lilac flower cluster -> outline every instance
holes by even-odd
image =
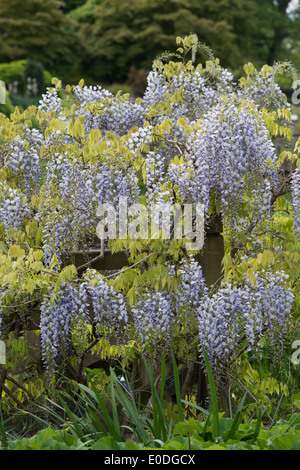
[[[146,294],[138,300],[137,304],[131,309],[132,318],[135,331],[136,338],[143,349],[157,347],[157,348],[161,347],[166,348],[170,342],[173,325],[174,309],[171,295],[165,292],[154,291]]]
[[[272,185],[276,184],[276,178],[266,166],[268,160],[274,161],[275,151],[258,108],[249,104],[239,104],[239,100],[244,99],[250,86],[249,99],[257,103],[253,96],[254,77],[239,96],[231,73],[219,66],[217,62],[206,68],[184,68],[168,77],[164,65],[161,70],[154,69],[148,76],[148,86],[140,103],[131,101],[126,95],[116,96],[99,86],[72,87],[76,99],[75,118],[83,115],[86,135],[93,129],[113,132],[120,136],[128,135],[124,142],[134,155],[145,143],[151,146],[145,158],[145,179],[147,203],[160,202],[173,202],[174,194],[182,202],[205,202],[207,211],[213,197],[220,199],[223,218],[228,217],[230,207],[239,208],[247,189],[256,187],[260,178],[268,176],[272,184],[265,184],[260,200],[256,193],[257,206],[265,213],[270,200]],[[70,184],[70,164],[61,174],[59,184],[60,189],[68,187],[69,195],[63,194],[62,201],[68,200],[68,206],[62,203],[61,207],[50,208],[50,221],[45,224],[48,240],[44,250],[51,252],[50,245],[58,247],[67,246],[72,237],[67,235],[70,227],[76,227],[77,233],[85,233],[88,216],[95,214],[91,208],[95,201],[116,203],[121,196],[130,194],[135,202],[138,197],[137,173],[129,168],[121,169],[108,161],[90,175],[84,170],[80,169],[84,176],[80,177],[78,170],[75,176],[80,182],[74,191],[74,183]],[[60,154],[63,146],[65,151],[68,144],[74,142],[68,132],[52,131],[44,140],[44,146],[55,160],[55,153]],[[52,111],[59,119],[66,120],[57,89],[48,89],[39,106],[40,111]],[[173,139],[174,145],[163,145],[157,150],[153,133],[155,123],[161,122],[167,116],[173,124],[173,130],[165,132],[166,141]],[[27,166],[34,179],[38,179],[39,164],[37,155],[40,147],[33,151],[31,167]],[[12,152],[9,158],[9,165],[23,172],[22,155],[17,156]],[[147,114],[155,105],[159,106],[157,115],[150,119],[151,125],[144,127]],[[176,142],[181,145],[183,160],[180,165],[170,162],[178,153]],[[177,120],[185,116],[191,131],[186,133]],[[179,91],[183,99],[171,101],[170,97]],[[266,90],[261,86],[260,94],[267,97]],[[58,240],[55,244],[52,237],[56,231]],[[262,75],[260,79],[266,83],[270,79]],[[62,213],[58,216],[52,217],[58,212]],[[65,240],[58,241],[65,236]]]
[[[207,297],[209,292],[206,283],[201,266],[199,264],[191,255],[189,260],[183,260],[178,270],[181,280],[181,282],[174,295],[175,299],[175,309],[177,322],[178,322],[185,326],[191,323],[191,327],[194,327],[194,313],[199,307],[204,297]]]
[[[43,356],[48,366],[55,367],[60,354],[68,349],[73,332],[85,325],[94,324],[96,334],[126,341],[130,340],[132,334],[143,350],[168,349],[173,337],[183,329],[193,336],[198,336],[200,345],[204,347],[215,370],[235,359],[246,343],[248,349],[259,350],[262,338],[267,338],[276,353],[283,344],[291,324],[291,314],[294,297],[292,291],[287,285],[287,275],[280,271],[273,273],[264,271],[255,274],[256,282],[254,286],[246,279],[243,285],[224,285],[215,293],[211,295],[206,285],[200,265],[191,257],[181,263],[179,267],[170,266],[170,276],[179,275],[182,282],[174,293],[165,290],[147,289],[133,307],[129,308],[123,295],[111,287],[100,274],[93,270],[87,270],[82,281],[77,287],[68,284],[63,286],[56,301],[51,304],[50,296],[45,298],[41,310],[41,332]]]
[[[102,278],[100,274],[90,270],[85,275],[82,283],[78,286],[74,286],[70,284],[66,284],[62,286],[57,298],[51,304],[51,293],[46,296],[41,306],[41,316],[40,320],[41,338],[42,356],[46,366],[52,371],[57,368],[59,361],[63,354],[67,352],[72,340],[72,336],[78,329],[79,333],[84,326],[94,325],[96,334],[103,336],[107,336],[111,335],[115,338],[121,331],[124,339],[125,334],[124,327],[128,320],[127,306],[124,297],[107,284]]]
[[[73,92],[80,104],[80,110],[84,110],[88,103],[95,102],[101,103],[107,99],[113,98],[113,94],[99,85],[93,86],[83,86],[82,88],[78,85],[73,88]]]
[[[42,142],[43,144],[42,136],[38,130],[27,128],[23,139],[18,136],[9,146],[9,149],[5,158],[4,159],[4,165],[16,175],[18,187],[28,195],[37,190],[39,186],[39,181],[41,176],[40,159],[39,153]]]
[[[155,69],[148,74],[147,81],[147,87],[144,94],[143,98],[143,102],[145,109],[149,109],[150,106],[157,104],[163,100],[166,92],[168,88],[168,84],[163,75],[164,74]]]
[[[105,123],[104,130],[109,130],[115,133],[120,136],[127,134],[128,131],[134,127],[141,127],[145,120],[143,114],[145,108],[141,105],[121,97],[121,98],[112,100],[111,106],[108,109],[104,115],[105,117]]]
[[[132,101],[126,96],[120,96],[116,97],[111,93],[100,86],[85,86],[81,88],[78,86],[74,88],[74,93],[78,100],[79,104],[78,108],[76,112],[76,116],[83,115],[86,117],[85,127],[87,132],[94,128],[98,128],[102,131],[110,131],[120,136],[125,134],[133,127],[139,127],[143,124],[144,119],[142,114],[144,110],[142,106]],[[96,105],[94,108],[90,107],[92,103]]]
[[[62,354],[67,352],[71,342],[72,326],[72,319],[78,307],[78,298],[76,289],[70,285],[66,285],[61,288],[60,297],[55,302],[51,304],[51,295],[47,296],[42,303],[40,311],[41,312],[40,321],[41,338],[42,358],[51,371],[55,369],[59,358]]]
[[[206,285],[201,266],[191,255],[189,259],[183,260],[177,268],[173,265],[168,266],[170,277],[179,276],[180,280],[180,284],[173,294],[165,290],[161,291],[150,289],[139,299],[137,303],[130,311],[130,317],[133,323],[137,340],[143,349],[150,348],[158,348],[167,349],[173,335],[183,330],[188,331],[192,334],[196,334],[197,328],[197,318],[195,315],[197,308],[201,305],[203,297],[208,296],[208,289]]]
[[[267,338],[276,354],[282,346],[291,324],[291,314],[294,297],[292,291],[287,285],[287,276],[281,271],[274,273],[266,272],[256,273],[256,283],[254,287],[247,279],[243,285],[224,285],[215,293],[211,295],[206,285],[201,268],[197,262],[192,258],[182,263],[178,270],[182,281],[174,294],[164,291],[148,290],[131,310],[129,316],[133,323],[136,338],[142,348],[167,348],[172,336],[183,329],[192,335],[198,335],[200,345],[204,346],[213,367],[222,366],[237,357],[239,353],[246,344],[248,349],[259,350],[262,338]],[[171,276],[175,275],[176,270],[174,266],[170,271]]]
[[[183,97],[183,103],[177,107],[176,113],[177,117],[184,116],[191,122],[199,119],[213,107],[219,104],[222,100],[224,95],[230,95],[233,90],[233,77],[230,72],[220,67],[218,67],[215,77],[208,75],[205,76],[203,72],[196,70],[192,73],[181,73],[174,77],[173,83],[174,91],[182,89]]]
[[[275,148],[265,124],[262,109],[287,106],[286,98],[274,80],[273,74],[264,70],[251,75],[241,86],[234,83],[232,74],[215,63],[206,69],[202,67],[191,70],[184,69],[170,75],[170,69],[165,70],[165,65],[153,70],[148,77],[148,85],[143,98],[146,116],[155,105],[159,111],[151,119],[151,123],[160,123],[167,115],[173,124],[172,134],[166,134],[166,139],[172,139],[188,149],[182,152],[184,162],[167,164],[179,152],[170,144],[160,148],[160,157],[165,164],[161,163],[161,176],[170,180],[181,201],[205,202],[207,211],[213,199],[220,202],[223,221],[230,219],[232,225],[237,214],[245,202],[254,197],[260,216],[270,215],[270,204],[272,192],[278,183],[278,177],[275,171],[271,169],[269,163],[276,160]],[[189,139],[177,121],[181,117],[185,118],[192,131]],[[157,183],[152,184],[150,194],[160,194],[163,182],[158,178]],[[182,96],[176,100],[171,99],[176,91]],[[167,104],[164,113],[160,112],[163,103]]]
[[[293,175],[292,184],[292,200],[294,215],[294,225],[296,233],[300,236],[300,169],[296,169]]]
[[[145,174],[144,179],[147,190],[146,195],[147,199],[147,203],[149,207],[156,202],[157,197],[161,194],[162,186],[165,182],[165,175],[166,167],[164,159],[159,152],[150,151],[145,158]]]
[[[172,182],[174,190],[178,199],[183,203],[194,203],[201,202],[201,195],[202,187],[199,183],[195,176],[194,166],[191,161],[185,161],[179,164],[170,163],[168,170],[168,179]]]
[[[267,72],[262,70],[261,71],[254,73],[249,76],[240,90],[242,96],[248,100],[252,101],[260,108],[275,109],[285,107],[290,108],[290,105],[288,101],[286,96],[280,88],[280,87],[276,82],[274,76],[271,71]]]
[[[146,115],[151,106],[169,102],[164,115],[159,113],[151,120],[158,123],[167,115],[173,124],[173,134],[166,134],[166,139],[173,139],[187,149],[180,164],[169,161],[179,152],[172,145],[162,146],[159,152],[150,150],[145,160],[146,174],[147,200],[150,204],[159,197],[165,201],[171,196],[170,203],[175,193],[181,202],[204,202],[207,214],[211,203],[215,199],[220,202],[223,220],[236,228],[240,225],[235,218],[247,200],[252,200],[252,213],[256,213],[256,217],[269,217],[272,192],[278,183],[278,177],[275,171],[270,168],[269,163],[276,161],[276,153],[274,145],[271,140],[260,109],[265,103],[254,97],[253,80],[245,86],[242,94],[234,82],[232,74],[216,64],[209,72],[204,69],[185,70],[166,79],[164,67],[159,71],[154,69],[148,76],[148,85],[143,98]],[[193,130],[189,138],[177,122],[178,118],[184,116]],[[267,86],[272,77],[261,73],[256,78]],[[259,90],[260,95],[267,101],[271,99],[269,91],[261,86]],[[283,107],[283,96],[274,83],[274,92]],[[180,91],[182,99],[168,101],[175,91]],[[173,184],[173,191],[166,187],[166,181]],[[249,102],[247,96],[249,86]]]
[[[48,265],[55,251],[60,262],[62,254],[66,253],[70,250],[77,248],[77,244],[81,239],[83,244],[93,229],[90,222],[91,218],[95,212],[95,205],[92,198],[93,194],[93,189],[90,184],[90,171],[81,165],[72,164],[67,158],[58,158],[49,165],[48,164],[46,179],[43,188],[45,200],[52,200],[52,205],[44,210],[40,210],[36,216],[42,223],[44,227],[43,234],[44,242],[43,244],[45,265]]]
[[[169,115],[174,124],[178,118],[183,116],[191,123],[195,122],[206,112],[218,104],[222,100],[222,96],[232,94],[234,88],[233,75],[225,69],[214,63],[214,72],[203,69],[186,70],[176,73],[170,78],[166,79],[165,74],[165,66],[159,71],[155,69],[149,73],[147,80],[147,86],[143,98],[143,102],[146,112],[154,105],[156,105],[160,102],[167,102],[171,95],[178,91],[182,92],[182,99],[171,104]]]
[[[42,95],[42,98],[39,103],[38,110],[40,110],[46,112],[53,112],[57,115],[58,114],[62,111],[62,101],[60,97],[59,96],[57,89],[51,87],[47,89],[46,93]]]
[[[263,336],[268,337],[275,348],[280,348],[290,325],[291,318],[290,316],[294,297],[291,289],[286,286],[287,276],[282,272],[273,273],[256,273],[256,285],[252,286],[248,281],[243,287],[227,285],[222,287],[210,297],[204,297],[202,302],[197,311],[199,327],[199,337],[200,343],[205,349],[213,367],[220,366],[235,358],[246,341],[248,349],[259,349],[260,341]]]
[[[139,194],[138,181],[137,175],[131,167],[128,167],[123,169],[103,164],[96,174],[95,179],[96,179],[95,186],[95,201],[98,203],[110,203],[117,209],[120,197],[126,197],[130,205],[138,201]]]
[[[236,214],[230,214],[231,224],[231,229],[235,234],[246,231],[250,223],[254,223],[257,228],[262,226],[262,230],[269,230],[272,213],[271,201],[272,193],[272,187],[270,181],[267,179],[257,179],[255,184],[250,189],[250,194],[245,196],[245,208],[243,216]],[[259,241],[254,242],[258,245]]]
[[[242,201],[244,193],[252,189],[256,179],[261,180],[267,172],[267,161],[275,162],[275,148],[268,136],[268,132],[258,111],[246,105],[238,106],[230,101],[214,108],[204,117],[190,143],[189,155],[194,167],[194,174],[201,189],[201,198],[208,212],[212,195],[220,200],[223,216],[229,213],[232,207],[238,208]],[[271,180],[276,180],[276,173],[269,170]],[[264,197],[261,202],[265,201]]]
[[[153,127],[154,126],[150,125],[146,127],[140,127],[129,135],[128,141],[128,145],[129,149],[133,152],[140,150],[143,145],[152,143],[151,142],[152,135],[153,129]]]
[[[36,217],[41,219],[44,226],[44,258],[47,265],[55,252],[60,262],[62,254],[73,250],[85,248],[94,237],[97,224],[97,209],[99,204],[109,203],[118,208],[119,198],[123,196],[128,198],[128,203],[133,203],[137,201],[139,194],[138,181],[136,175],[130,167],[128,170],[106,165],[90,166],[85,166],[81,163],[75,161],[71,162],[68,158],[59,157],[48,165],[46,179],[43,188],[45,199],[52,199],[52,206],[40,211]],[[94,219],[95,223],[91,223]]]
[[[10,228],[18,230],[22,227],[25,218],[29,216],[30,211],[26,196],[19,190],[15,189],[11,187],[5,182],[0,183],[0,224],[2,224],[8,237],[8,231]]]
[[[121,326],[128,322],[127,304],[122,294],[118,292],[103,279],[100,274],[91,270],[88,276],[88,280],[80,287],[84,286],[87,293],[91,299],[92,313],[95,324],[95,326],[99,333],[108,334],[109,330],[113,328],[113,333],[120,330]],[[126,336],[125,330],[122,335]]]

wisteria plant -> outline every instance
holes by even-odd
[[[26,330],[33,320],[32,311],[40,311],[40,321],[34,328],[40,331],[42,359],[49,376],[76,357],[81,365],[85,353],[96,348],[103,337],[112,345],[118,345],[117,354],[122,355],[124,345],[134,342],[135,350],[154,358],[173,349],[181,361],[199,361],[204,346],[215,371],[227,366],[245,350],[259,350],[265,340],[271,341],[275,354],[279,354],[293,329],[298,310],[300,248],[298,243],[300,210],[299,145],[294,143],[290,104],[276,82],[276,67],[265,66],[257,71],[252,64],[245,65],[245,76],[237,80],[203,47],[210,59],[204,64],[197,62],[197,53],[201,48],[196,35],[177,39],[178,49],[174,55],[165,55],[154,62],[143,98],[135,99],[120,92],[115,96],[100,86],[85,86],[82,80],[77,86],[64,86],[55,78],[37,107],[32,106],[22,113],[17,108],[10,118],[0,115],[0,283],[1,338],[6,338],[12,329]],[[153,204],[204,204],[205,226],[208,230],[214,213],[221,217],[225,247],[222,284],[218,287],[207,285],[195,252],[187,252],[183,239],[105,239],[102,247],[96,235],[99,204],[109,203],[117,207],[124,197],[129,204],[141,203],[149,207]],[[91,259],[85,266],[74,266],[72,254],[79,250],[86,253],[96,248],[115,252],[126,250],[130,265],[117,272],[96,272]],[[280,137],[285,149],[278,153],[275,140]],[[285,70],[290,73],[292,68],[287,64]]]

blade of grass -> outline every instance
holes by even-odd
[[[256,424],[254,432],[254,433],[255,438],[254,436],[255,440],[259,434],[261,426],[262,418],[262,413],[261,408],[259,408],[257,418]]]
[[[203,431],[202,433],[204,441],[206,439],[207,429],[209,422],[210,417],[210,413],[209,413],[205,420]]]
[[[2,413],[0,408],[0,432],[2,443],[4,448],[7,448],[8,446],[8,441],[6,432],[4,426]]]
[[[148,364],[146,360],[143,355],[143,358],[150,383],[151,390],[151,394],[153,413],[153,421],[154,437],[158,439],[167,440],[167,432],[168,424],[163,408],[163,394],[164,388],[161,387],[161,392],[159,397],[155,384],[152,371]],[[162,379],[164,382],[165,380],[163,377],[165,374],[164,370],[164,366],[162,366]]]
[[[204,359],[206,368],[210,391],[211,399],[212,412],[213,428],[213,435],[215,439],[219,436],[219,416],[218,403],[216,390],[213,376],[208,358],[207,354],[203,346],[202,347],[203,357]]]
[[[112,412],[113,416],[114,428],[118,435],[122,437],[122,433],[119,420],[117,408],[115,395],[115,391],[113,379],[112,374],[111,377],[111,396]]]
[[[193,407],[198,410],[202,412],[206,415],[209,415],[209,412],[207,410],[196,404],[182,399],[181,402],[188,405]]]
[[[290,378],[291,377],[289,377],[285,387],[282,393],[278,404],[271,422],[270,429],[272,428],[275,422],[275,420],[279,411],[282,401],[284,397],[285,391],[287,389]]]
[[[99,411],[91,400],[91,399],[95,401],[99,407],[102,412],[103,416],[103,421],[105,424],[103,433],[105,429],[105,435],[111,435],[115,438],[117,437],[123,440],[119,434],[115,432],[115,426],[113,420],[109,414],[106,406],[104,401],[96,388],[93,383],[90,383],[91,388],[81,384],[80,383],[79,387],[83,394],[82,400],[88,400],[92,407],[95,412]],[[103,423],[101,427],[103,430]]]
[[[58,392],[57,396],[60,401],[65,412],[69,418],[76,433],[79,438],[84,441],[85,439],[85,435],[82,431],[82,430],[77,421],[78,421],[78,417],[72,412],[65,401]]]
[[[237,409],[235,416],[231,425],[231,426],[226,434],[226,440],[233,439],[236,432],[240,424],[241,418],[242,409],[247,395],[247,391],[246,391]]]
[[[180,382],[178,370],[173,350],[171,352],[172,356],[173,370],[175,385],[176,401],[178,409],[178,413],[180,421],[184,421],[184,416],[181,399],[180,388]]]
[[[300,414],[298,414],[289,425],[285,431],[284,431],[283,435],[285,435],[289,430],[300,418]]]
[[[153,432],[155,437],[160,437],[160,431],[159,412],[159,408],[157,405],[157,393],[156,388],[154,382],[152,370],[149,366],[144,356],[145,355],[142,356],[145,366],[149,379],[151,391],[152,414],[153,418]]]
[[[131,423],[134,424],[135,433],[140,442],[144,442],[149,440],[149,435],[141,424],[140,415],[136,407],[134,400],[130,401],[127,397],[123,388],[119,383],[113,370],[111,368],[110,373],[112,377],[115,388],[116,395],[122,406]]]
[[[161,358],[161,379],[160,394],[160,398],[161,404],[163,404],[164,392],[165,388],[166,370],[165,355],[163,354]]]
[[[99,412],[100,404],[98,408],[95,402],[83,391],[80,393],[75,392],[75,396],[77,396],[79,403],[80,401],[84,410],[84,415],[79,419],[80,423],[84,428],[89,435],[93,436],[94,440],[95,439],[99,438],[99,433],[101,437],[109,435],[107,428],[106,423],[101,421],[101,416]]]

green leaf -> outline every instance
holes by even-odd
[[[173,371],[175,383],[176,401],[178,409],[179,418],[182,422],[184,420],[184,416],[180,392],[180,383],[178,370],[173,350],[171,351],[172,355]]]
[[[216,389],[213,376],[208,358],[207,354],[203,346],[202,345],[202,350],[206,368],[209,385],[210,392],[212,405],[212,409],[213,429],[213,435],[215,439],[219,436],[219,417],[218,402]]]
[[[269,449],[274,450],[300,450],[300,431],[291,431],[284,435],[279,435],[271,436],[268,440],[267,444]]]
[[[111,436],[107,436],[103,438],[94,443],[91,447],[91,450],[120,450],[120,446],[116,440]]]

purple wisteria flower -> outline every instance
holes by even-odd
[[[287,285],[287,275],[283,272],[279,271],[273,274],[268,272],[256,273],[256,282],[254,286],[248,281],[242,286],[224,286],[210,297],[204,297],[202,303],[197,310],[199,329],[200,344],[204,347],[214,369],[223,365],[237,357],[245,342],[249,349],[259,350],[261,344],[260,341],[263,337],[268,338],[275,350],[281,348],[291,323],[291,314],[294,297],[292,291]]]
[[[299,238],[300,234],[300,169],[296,169],[293,175],[292,182],[292,202],[294,214],[294,226],[297,234]]]

